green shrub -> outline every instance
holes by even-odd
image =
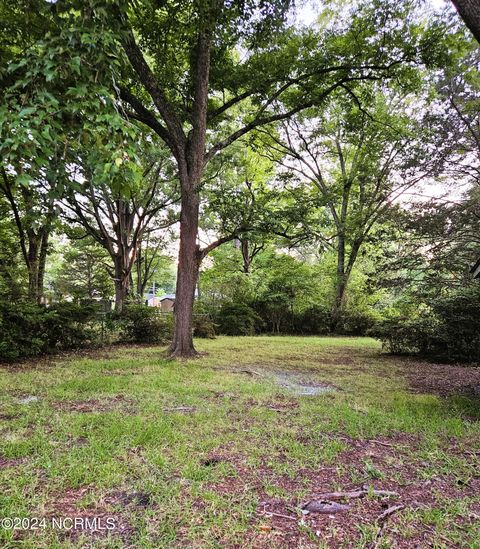
[[[194,337],[212,339],[216,338],[215,324],[212,320],[209,315],[205,314],[194,314],[193,321],[193,329]]]
[[[318,306],[313,306],[299,313],[295,314],[293,320],[293,333],[296,333],[304,335],[308,335],[329,334],[331,323],[331,312],[326,308]]]
[[[417,318],[408,318],[402,317],[384,320],[376,324],[373,328],[368,331],[368,334],[382,341],[383,347],[390,352],[394,354],[406,354],[433,355],[440,328],[438,320],[429,316]]]
[[[169,313],[161,313],[155,308],[142,305],[128,304],[120,314],[114,313],[110,316],[110,327],[118,327],[120,331],[120,336],[123,341],[139,343],[165,343],[171,340],[173,335],[173,315]]]
[[[81,306],[71,303],[60,303],[51,307],[47,307],[26,302],[0,302],[0,358],[6,360],[13,360],[19,358],[30,357],[62,350],[67,350],[80,347],[97,341],[99,321],[97,315],[97,308],[93,306]]]
[[[55,304],[55,305],[47,310],[51,313],[47,316],[45,324],[46,327],[48,351],[52,352],[56,350],[65,350],[77,348],[90,344],[97,343],[98,333],[98,329],[100,321],[99,314],[99,308],[94,304],[81,305],[67,302]]]
[[[476,285],[470,288],[458,291],[451,295],[443,298],[438,298],[432,301],[431,305],[434,315],[439,319],[440,327],[436,335],[434,344],[436,356],[440,356],[450,361],[480,362],[480,287]]]
[[[53,311],[48,311],[45,307],[29,303],[17,302],[15,304],[8,302],[0,302],[0,358],[6,360],[12,360],[18,358],[36,356],[46,352],[49,340],[46,323],[48,318],[55,314]]]
[[[371,314],[365,311],[354,311],[356,310],[348,311],[349,310],[342,312],[336,328],[336,333],[344,335],[358,336],[362,336],[366,334],[370,328],[372,328],[374,324],[374,320]]]
[[[403,318],[389,319],[375,325],[369,334],[381,340],[385,348],[392,353],[413,354],[450,362],[480,362],[480,288],[474,287],[455,292],[449,296],[434,299],[429,302],[429,310],[421,316],[416,318]]]
[[[256,312],[247,304],[233,302],[235,303],[225,303],[220,309],[217,314],[217,325],[218,323],[220,333],[227,335],[254,335],[256,326],[260,319]]]

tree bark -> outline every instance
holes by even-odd
[[[51,230],[49,223],[43,228],[43,230],[40,243],[40,247],[38,263],[37,289],[38,302],[41,302],[44,292],[44,279],[45,275],[46,261],[48,250],[49,242],[49,238]]]
[[[453,3],[457,10],[459,14],[478,42],[480,43],[480,4],[479,0],[452,0]]]
[[[128,295],[128,288],[125,286],[124,281],[115,279],[115,312],[120,313],[122,312],[124,307],[125,301]]]
[[[200,199],[198,193],[192,188],[191,192],[183,192],[182,200],[180,230],[180,243],[174,312],[175,316],[175,326],[174,337],[171,348],[171,356],[186,358],[198,355],[193,343],[193,308],[195,289],[197,285],[201,256],[197,240]]]
[[[38,304],[42,302],[44,286],[44,279],[50,232],[49,222],[40,230],[36,233],[32,230],[27,230],[28,250],[26,259],[26,263],[28,274],[28,296],[29,300]]]
[[[335,288],[335,299],[332,312],[332,323],[331,328],[334,333],[338,330],[344,306],[345,292],[347,284],[347,279],[345,271],[345,257],[346,253],[345,236],[341,231],[337,238],[337,262]]]
[[[195,72],[195,87],[193,109],[193,125],[185,145],[183,158],[178,156],[181,190],[180,243],[175,304],[175,327],[171,350],[171,357],[187,358],[198,355],[193,344],[193,305],[202,253],[197,242],[199,223],[199,208],[200,204],[199,187],[204,173],[207,118],[211,39],[208,32],[204,29],[199,34],[194,62]]]
[[[35,207],[33,194],[27,187],[22,187],[18,196],[14,192],[12,182],[2,165],[1,170],[3,183],[0,188],[10,204],[19,238],[20,247],[28,275],[28,299],[35,303],[41,303],[43,295],[44,273],[52,222],[54,218],[53,205],[50,204],[41,228],[36,231],[28,221],[28,217]],[[23,209],[19,205],[19,196],[23,198]]]
[[[342,313],[345,307],[345,302],[346,290],[348,286],[352,272],[358,256],[359,251],[364,241],[365,235],[355,238],[351,246],[347,262],[346,246],[345,237],[339,244],[338,256],[337,273],[336,298],[332,318],[332,330],[334,331],[338,330]]]
[[[142,268],[142,264],[144,260],[142,252],[142,243],[140,242],[138,246],[137,253],[137,257],[135,262],[136,274],[137,277],[136,282],[136,291],[137,297],[141,303],[143,302],[143,298],[145,283],[143,276]]]
[[[120,313],[123,311],[126,299],[128,296],[130,285],[130,270],[127,265],[124,264],[124,256],[118,255],[114,257],[114,267],[115,301],[115,312]]]
[[[251,259],[249,253],[249,244],[248,239],[241,239],[241,248],[243,260],[243,273],[245,274],[249,274],[250,272],[250,265]]]
[[[36,238],[29,237],[28,248],[27,266],[28,274],[28,296],[29,300],[33,302],[38,303],[40,299],[39,293],[38,280],[38,263],[39,265],[38,256],[38,243]]]

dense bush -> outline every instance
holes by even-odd
[[[48,351],[72,349],[96,342],[99,335],[99,309],[95,304],[79,305],[74,303],[64,302],[56,305],[48,309],[48,313],[54,313],[46,315],[46,327]]]
[[[92,306],[81,306],[70,303],[61,303],[51,307],[47,307],[26,302],[0,302],[0,359],[12,360],[18,358],[36,356],[61,350],[69,350],[95,341],[98,331],[97,309]]]
[[[374,323],[374,319],[371,313],[364,311],[347,310],[341,314],[335,331],[338,334],[354,336],[361,336],[366,334],[369,329],[373,327]]]
[[[381,340],[385,349],[394,354],[418,354],[426,356],[435,354],[435,348],[441,343],[438,340],[440,329],[440,325],[437,319],[430,316],[416,318],[409,318],[401,317],[384,320],[378,323],[369,331],[369,335]]]
[[[479,287],[475,287],[457,292],[447,297],[438,298],[430,301],[428,311],[418,318],[398,318],[386,320],[377,324],[369,333],[381,340],[385,348],[393,353],[401,353],[414,354],[446,361],[480,362],[480,291]]]
[[[123,341],[139,343],[166,343],[172,339],[174,322],[172,314],[162,314],[155,308],[142,305],[128,304],[120,314],[114,313],[110,316],[110,327],[118,327],[120,332],[120,337]]]
[[[314,306],[294,315],[292,324],[293,328],[292,332],[304,335],[309,335],[328,334],[331,326],[331,311],[324,307]]]
[[[435,343],[435,354],[451,361],[455,360],[473,362],[480,362],[480,288],[477,286],[458,292],[448,297],[434,300],[431,305],[434,313],[440,322],[441,328],[438,332]]]
[[[333,320],[331,310],[326,306],[314,305],[300,311],[296,311],[288,304],[273,303],[268,301],[256,301],[252,305],[242,302],[230,301],[222,305],[219,310],[212,312],[220,333],[227,335],[252,335],[256,333],[266,333],[313,335],[324,335],[334,333],[346,335],[365,335],[368,329],[372,327],[374,321],[371,313],[367,311],[347,311],[342,314],[338,322],[336,330],[332,328]]]
[[[225,303],[218,312],[216,318],[220,333],[227,335],[253,335],[260,320],[259,317],[252,307],[244,303],[234,302],[236,303]]]
[[[22,357],[36,356],[42,353],[46,352],[48,337],[46,326],[46,322],[49,316],[54,315],[53,311],[48,311],[43,307],[34,304],[18,302],[14,304],[7,302],[0,302],[0,358],[10,360]]]
[[[193,331],[194,337],[203,338],[214,339],[216,335],[215,326],[216,326],[208,314],[194,314],[193,321]]]

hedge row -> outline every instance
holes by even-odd
[[[423,314],[413,318],[402,317],[386,320],[378,324],[370,331],[370,335],[380,339],[387,350],[397,354],[412,354],[437,360],[451,362],[480,362],[480,289],[478,285],[455,292],[448,296],[434,299],[428,303],[429,307]]]
[[[164,344],[170,341],[173,335],[173,314],[159,314],[157,310],[143,305],[128,305],[122,314],[114,314],[102,315],[95,304],[78,305],[71,303],[62,303],[49,307],[23,302],[13,304],[9,302],[0,302],[0,360],[12,360],[97,345],[107,342],[153,343]],[[208,317],[200,316],[194,319],[194,336],[199,337],[215,337],[214,325]]]

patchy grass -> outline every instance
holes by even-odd
[[[198,347],[207,354],[200,359],[182,363],[165,361],[161,349],[152,347],[112,348],[97,355],[43,361],[38,369],[28,363],[3,369],[0,378],[0,515],[4,517],[74,517],[115,521],[114,530],[68,529],[0,530],[1,547],[48,548],[67,547],[250,547],[254,548],[359,547],[480,547],[480,404],[470,395],[480,380],[480,370],[441,365],[442,380],[434,379],[435,365],[382,356],[379,345],[371,339],[278,337],[232,338],[222,337],[212,341],[198,341]],[[343,513],[301,515],[300,506],[326,492],[351,490],[366,487],[366,497],[339,500],[351,506]],[[277,384],[278,373],[311,386],[326,386],[335,389],[313,396],[298,396]],[[377,497],[372,489],[396,491],[397,497]],[[405,506],[383,519],[378,518],[393,505]],[[465,386],[458,380],[465,374]]]

